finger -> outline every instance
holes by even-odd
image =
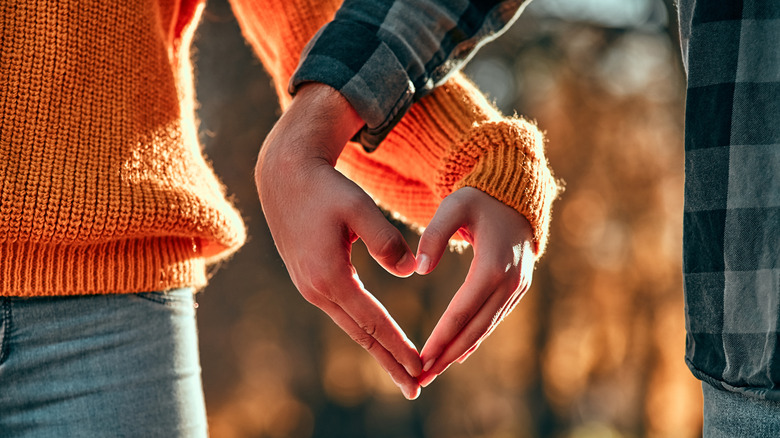
[[[479,312],[494,292],[503,278],[504,273],[498,273],[487,264],[481,262],[481,257],[475,257],[472,263],[470,271],[462,286],[456,293],[434,328],[421,353],[421,359],[423,364],[423,371],[428,371],[437,359],[465,327],[467,327],[472,318]],[[495,308],[490,310],[498,311],[505,302],[502,301],[494,304]]]
[[[306,274],[295,278],[303,278],[306,283],[301,290],[307,300],[324,310],[324,306],[330,301],[344,311],[363,332],[359,339],[367,342],[360,344],[369,351],[373,348],[372,340],[376,341],[394,357],[407,371],[412,376],[417,376],[421,371],[421,364],[418,351],[384,307],[370,292],[365,289],[350,261],[350,253],[351,245],[346,228],[342,236],[322,236],[320,244],[310,258],[311,262],[303,269],[295,269]]]
[[[368,204],[355,212],[349,222],[352,231],[362,239],[372,257],[385,269],[392,274],[401,277],[406,277],[412,274],[416,267],[416,261],[414,255],[400,232],[388,222],[377,206],[368,200]]]
[[[463,355],[459,358],[458,357],[457,361],[459,364],[463,364],[478,348],[481,344],[481,340],[480,340]],[[492,328],[490,331],[492,332]],[[488,335],[490,334],[489,332]],[[485,338],[484,336],[483,339]]]
[[[428,370],[423,372],[419,379],[421,386],[426,386],[431,383],[436,376],[440,374],[454,362],[478,344],[498,321],[504,304],[511,298],[511,294],[506,292],[506,288],[500,287],[484,304],[457,335],[453,341],[445,346],[444,350],[430,365],[426,360],[426,366],[429,366]]]
[[[525,290],[518,289],[513,296],[500,311],[500,315],[487,331],[479,340],[460,357],[456,361],[461,364],[465,362],[478,348],[484,340],[488,338],[499,325],[512,311],[517,305],[524,295]]]
[[[349,265],[345,267],[332,266],[330,273],[326,277],[312,283],[312,288],[318,292],[325,300],[338,306],[360,330],[353,338],[370,352],[376,347],[380,346],[391,354],[395,361],[402,365],[406,370],[408,374],[415,377],[420,374],[422,368],[418,351],[384,307],[375,297],[364,288],[353,267]],[[328,303],[315,302],[315,305],[325,310],[323,305]]]
[[[532,281],[535,258],[529,242],[525,242],[525,244],[519,247],[517,246],[513,247],[514,259],[513,261],[516,266],[519,258],[519,269],[511,269],[507,271],[507,279],[510,289],[514,287],[515,290],[510,299],[505,303],[496,319],[484,335],[465,353],[456,361],[463,363],[493,331],[514,309],[528,290]]]
[[[336,324],[354,340],[369,352],[375,360],[385,371],[399,388],[407,399],[411,400],[416,399],[420,392],[420,387],[416,378],[410,375],[403,365],[399,363],[393,355],[377,341],[374,337],[370,335],[360,326],[342,309],[334,303],[329,302],[319,307],[327,313]]]
[[[457,359],[458,363],[463,364],[477,349],[481,344],[483,340],[490,336],[495,329],[515,308],[528,290],[530,286],[533,273],[533,257],[526,257],[523,262],[522,273],[522,278],[512,298],[504,307],[501,311],[501,314],[497,320],[474,346],[469,349],[464,355]]]
[[[466,225],[467,221],[466,211],[459,198],[451,195],[443,200],[429,224],[425,229],[421,236],[418,247],[417,254],[417,273],[424,275],[432,271],[438,263],[447,247],[450,239],[461,227]]]
[[[422,370],[422,364],[417,350],[385,308],[376,298],[363,288],[361,284],[358,292],[349,294],[339,305],[366,334],[372,337],[385,348],[392,353],[396,360],[403,365],[409,374],[416,377]]]
[[[487,339],[500,324],[514,309],[519,303],[527,291],[529,282],[527,282],[516,289],[516,291],[499,312],[499,313],[493,320],[490,326],[481,337],[456,360],[460,364],[464,363],[479,347],[485,339]],[[450,366],[451,362],[446,362],[446,352],[442,357],[440,365],[437,361],[428,373],[424,373],[417,379],[426,386],[429,385],[437,375],[442,373]]]
[[[321,237],[319,244],[309,255],[306,263],[297,265],[291,272],[295,272],[294,280],[305,299],[324,311],[353,339],[370,353],[391,376],[395,381],[401,383],[407,396],[414,397],[419,390],[415,377],[421,372],[421,365],[418,352],[386,310],[362,285],[350,260],[350,250],[351,246],[349,234],[344,227],[343,235],[326,235]]]

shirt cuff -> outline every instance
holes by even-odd
[[[367,151],[374,150],[400,120],[414,101],[415,88],[404,67],[387,44],[377,37],[376,31],[354,21],[336,19],[320,29],[303,50],[301,62],[290,80],[288,90],[292,95],[304,82],[318,82],[331,86],[343,95],[366,124],[356,135],[353,140],[362,144]],[[376,94],[373,90],[381,90],[381,94]]]

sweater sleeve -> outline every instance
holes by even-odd
[[[544,156],[544,137],[535,125],[521,118],[504,118],[465,77],[457,72],[406,111],[376,151],[368,153],[357,143],[349,143],[340,156],[337,168],[348,177],[357,183],[382,206],[413,227],[426,227],[442,199],[450,193],[464,186],[476,187],[515,209],[527,218],[533,229],[537,255],[541,255],[545,246],[552,202],[558,195],[558,186]],[[339,6],[339,0],[232,0],[234,10],[245,35],[273,79],[283,108],[292,100],[286,85],[298,65],[299,57],[307,43],[324,24],[331,22]],[[384,88],[377,84],[373,92],[384,93]]]

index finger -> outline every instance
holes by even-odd
[[[380,302],[364,288],[357,275],[354,274],[335,283],[325,291],[319,291],[328,299],[316,304],[330,316],[333,321],[355,341],[370,353],[379,364],[404,391],[406,397],[410,399],[416,398],[420,388],[416,378],[421,372],[421,364],[418,352],[412,343]]]
[[[422,368],[418,351],[380,302],[364,288],[351,262],[351,246],[355,236],[343,225],[340,233],[320,234],[316,245],[302,258],[291,264],[290,270],[294,282],[307,300],[324,311],[354,340],[369,352],[391,376],[397,383],[405,381],[407,387],[415,391],[419,389],[415,377],[421,373]]]
[[[417,378],[409,374],[405,367],[397,361],[393,353],[388,350],[372,336],[368,335],[363,328],[358,325],[347,313],[337,305],[331,303],[321,307],[341,329],[360,345],[366,349],[376,361],[402,390],[405,397],[411,400],[416,398],[419,394],[420,390],[420,386]]]
[[[503,296],[492,299],[499,285],[504,279],[505,275],[496,271],[482,263],[480,257],[476,256],[472,262],[471,268],[464,283],[455,294],[447,308],[438,321],[422,350],[421,359],[424,363],[424,371],[430,371],[432,366],[448,349],[455,340],[479,313],[496,311],[501,308]]]
[[[408,374],[415,377],[420,374],[422,367],[418,351],[386,309],[370,292],[365,289],[353,267],[352,275],[347,279],[331,294],[331,301],[344,311],[362,332],[361,339],[355,339],[370,353],[378,344],[391,353],[394,359],[403,366]]]

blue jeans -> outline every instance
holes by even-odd
[[[120,295],[103,295],[74,297],[0,298],[0,436],[5,438],[30,437],[199,437],[208,435],[198,353],[194,300],[191,288],[170,291]]]
[[[703,438],[773,438],[780,437],[780,402],[755,399],[744,395],[714,388],[707,383],[703,383]]]

